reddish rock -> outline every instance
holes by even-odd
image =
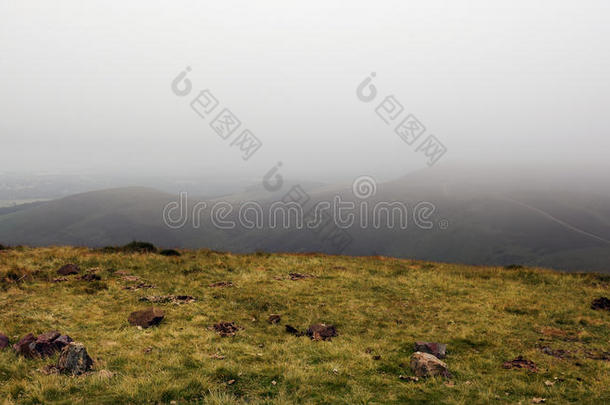
[[[74,340],[67,335],[61,335],[53,341],[53,343],[58,351],[60,351],[66,346]]]
[[[7,336],[3,334],[0,333],[0,350],[5,348],[9,346],[9,340]]]
[[[128,322],[132,325],[136,326],[140,326],[143,328],[147,328],[151,326],[158,325],[164,318],[164,311],[154,307],[150,308],[133,312],[128,316]]]
[[[30,358],[35,356],[36,354],[34,347],[36,340],[35,336],[31,332],[20,339],[17,343],[13,345],[13,347],[16,353],[24,356]]]
[[[68,275],[78,274],[80,271],[80,267],[74,264],[67,264],[58,269],[57,272],[58,274],[63,276]]]
[[[60,333],[56,331],[49,331],[49,332],[39,335],[36,340],[34,344],[34,349],[40,356],[44,357],[53,355],[57,350],[57,348],[53,342],[60,336]]]
[[[445,358],[446,356],[446,350],[447,346],[446,344],[431,342],[415,342],[414,351],[418,352],[422,352],[431,354],[440,359]]]
[[[331,340],[332,337],[338,336],[335,326],[331,325],[321,324],[312,324],[306,332],[307,336],[314,340]]]

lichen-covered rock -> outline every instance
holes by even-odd
[[[57,365],[58,371],[65,374],[80,375],[92,369],[93,361],[87,352],[83,344],[74,342],[72,342],[63,348],[58,359]]]
[[[164,318],[164,311],[160,309],[154,307],[150,307],[150,308],[138,311],[133,312],[129,315],[128,320],[130,324],[135,326],[139,326],[143,328],[147,328],[151,326],[158,325]]]
[[[416,352],[411,356],[410,366],[414,373],[419,377],[444,376],[448,376],[449,372],[446,364],[433,355],[428,353]]]

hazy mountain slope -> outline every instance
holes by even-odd
[[[150,241],[160,246],[197,248],[202,247],[240,252],[259,250],[276,251],[317,251],[358,255],[376,254],[470,264],[504,265],[511,264],[533,265],[572,270],[610,272],[610,196],[594,192],[594,188],[574,192],[567,191],[558,183],[498,177],[494,180],[469,172],[431,170],[416,173],[395,181],[378,185],[376,194],[366,200],[370,207],[381,201],[401,201],[409,208],[408,229],[390,229],[382,222],[380,229],[359,227],[360,216],[356,215],[356,224],[346,231],[353,240],[343,251],[310,229],[269,229],[267,216],[264,228],[250,230],[239,227],[223,230],[213,226],[209,218],[210,208],[217,200],[208,201],[199,226],[193,226],[191,210],[198,200],[188,198],[189,218],[181,229],[171,229],[164,224],[162,217],[163,208],[169,201],[177,201],[178,196],[143,188],[114,189],[77,195],[0,216],[0,242],[6,244],[50,245],[57,244],[98,246],[122,244],[137,239]],[[245,193],[222,198],[237,207],[228,218],[236,220],[239,203],[255,198],[266,210],[271,202],[279,200],[290,187],[284,186],[285,191],[272,194],[259,190],[250,190]],[[331,187],[312,186],[307,190],[311,198],[309,206],[316,201],[331,201],[336,195],[359,206],[361,200],[355,198],[349,186]],[[420,229],[411,217],[414,206],[421,201],[432,202],[437,209],[432,217],[433,229]],[[443,230],[439,224],[447,222],[447,227]]]

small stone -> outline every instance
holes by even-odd
[[[447,365],[432,354],[420,352],[414,352],[411,358],[410,365],[411,368],[418,377],[443,376],[449,376]]]
[[[409,376],[399,375],[399,377],[398,378],[402,380],[406,380],[408,381],[415,382],[419,381],[419,378],[415,376]]]
[[[275,380],[272,380],[271,384],[275,386],[277,383]]]
[[[53,343],[58,351],[60,351],[66,346],[74,340],[67,335],[60,335],[60,336],[56,338],[53,342]]]
[[[0,333],[0,350],[5,348],[9,346],[9,340],[7,336],[3,334]]]
[[[268,322],[271,324],[278,324],[281,320],[281,315],[279,314],[270,314],[268,318]]]
[[[101,378],[107,379],[112,378],[115,374],[115,373],[105,369],[103,369],[98,372],[98,376]]]
[[[546,402],[546,398],[536,397],[535,397],[532,399],[532,403],[538,404],[540,403],[544,403]]]
[[[415,342],[414,351],[418,352],[422,352],[431,354],[440,359],[445,358],[446,356],[446,351],[447,345],[445,344],[433,342],[423,342]]]
[[[80,267],[74,264],[67,264],[58,269],[57,272],[58,274],[63,276],[77,274],[80,272]]]
[[[235,379],[232,379],[228,381],[227,384],[230,385],[234,384],[235,383]]]
[[[331,340],[332,336],[333,337],[339,336],[334,325],[327,325],[322,323],[320,324],[312,324],[306,332],[306,335],[310,337],[313,340]]]
[[[610,300],[606,297],[601,297],[599,298],[594,300],[591,304],[591,309],[598,310],[606,310],[610,311]]]
[[[80,277],[82,281],[90,281],[88,282],[95,281],[100,281],[102,277],[95,273],[87,273]]]
[[[164,311],[154,307],[146,309],[137,311],[131,313],[128,318],[128,322],[133,326],[138,326],[143,328],[147,328],[152,326],[157,325],[164,319]]]
[[[549,380],[545,380],[547,381],[544,381],[544,384],[547,386],[553,386],[554,384],[555,383]]]
[[[93,361],[87,352],[83,344],[74,342],[71,342],[70,344],[63,348],[58,359],[57,366],[60,372],[65,374],[80,375],[92,369]]]

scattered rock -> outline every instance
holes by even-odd
[[[610,300],[606,297],[602,297],[595,299],[591,304],[591,309],[596,310],[606,310],[610,311]]]
[[[209,284],[209,287],[233,287],[233,283],[230,281],[222,281],[218,282],[214,282],[216,283]]]
[[[227,384],[230,385],[234,384],[236,380],[234,379],[232,379],[228,381]]]
[[[168,256],[177,257],[182,255],[177,251],[173,249],[164,249],[159,252],[159,254],[164,256]]]
[[[17,343],[13,345],[13,348],[17,354],[22,355],[27,358],[35,357],[36,353],[34,350],[34,346],[36,339],[32,333],[28,333],[28,334],[21,338]]]
[[[381,356],[379,355],[375,355],[371,357],[373,358],[372,359],[376,361],[380,360],[381,358]]]
[[[331,340],[332,337],[338,336],[335,326],[323,324],[312,324],[306,332],[307,336],[314,340]]]
[[[153,351],[153,347],[151,346],[147,347],[143,350],[143,353],[148,354],[152,352]]]
[[[308,278],[314,278],[315,276],[309,274],[295,273],[289,273],[289,279],[293,281],[300,280]]]
[[[411,357],[410,366],[418,378],[419,377],[442,376],[447,377],[450,375],[446,364],[433,355],[428,353],[416,352]]]
[[[61,278],[57,278],[53,279],[53,282],[57,283],[60,282],[64,282],[69,281],[69,279],[65,277],[59,277]]]
[[[164,319],[164,312],[160,309],[154,307],[150,307],[150,308],[133,312],[129,315],[128,320],[129,323],[134,326],[139,326],[143,328],[147,328],[152,326],[157,325]]]
[[[413,376],[409,376],[399,375],[398,378],[402,380],[405,380],[413,382],[417,382],[419,381],[419,377]]]
[[[217,354],[219,353],[215,353],[211,355],[210,354],[210,358],[218,360],[222,360],[226,358],[225,357],[224,355]]]
[[[522,368],[532,372],[538,372],[538,369],[536,365],[533,361],[525,359],[521,356],[519,356],[512,360],[503,363],[503,368],[508,369],[520,369]]]
[[[144,302],[157,303],[167,303],[180,304],[191,303],[197,300],[193,297],[188,295],[167,295],[163,296],[150,296],[142,297],[138,300]]]
[[[80,279],[86,281],[97,281],[101,280],[101,276],[95,273],[88,273],[81,276]]]
[[[423,342],[415,342],[414,351],[418,352],[422,352],[431,354],[440,359],[445,358],[446,356],[446,350],[447,346],[446,344],[431,342]]]
[[[214,330],[223,337],[231,336],[235,336],[236,332],[242,329],[244,329],[233,322],[220,322],[212,326],[213,330]]]
[[[532,399],[532,403],[537,404],[541,403],[545,403],[546,402],[546,398],[539,397],[535,397],[533,398]]]
[[[299,331],[299,330],[292,326],[287,324],[285,327],[286,332],[292,334],[296,336],[301,336],[305,334]]]
[[[5,348],[9,346],[9,340],[7,336],[3,334],[0,333],[0,350]]]
[[[135,282],[140,281],[140,277],[132,275],[125,275],[121,277],[123,280],[131,282]]]
[[[80,267],[74,264],[67,264],[58,269],[57,272],[58,274],[63,276],[77,274],[80,272]]]
[[[114,272],[115,275],[126,276],[130,275],[128,271],[126,270],[119,270]]]
[[[278,324],[281,320],[281,315],[279,314],[270,314],[267,321],[271,324]]]
[[[74,342],[72,342],[63,348],[57,362],[57,367],[61,373],[67,374],[78,375],[82,374],[90,370],[93,364],[93,361],[87,352],[83,344]]]

